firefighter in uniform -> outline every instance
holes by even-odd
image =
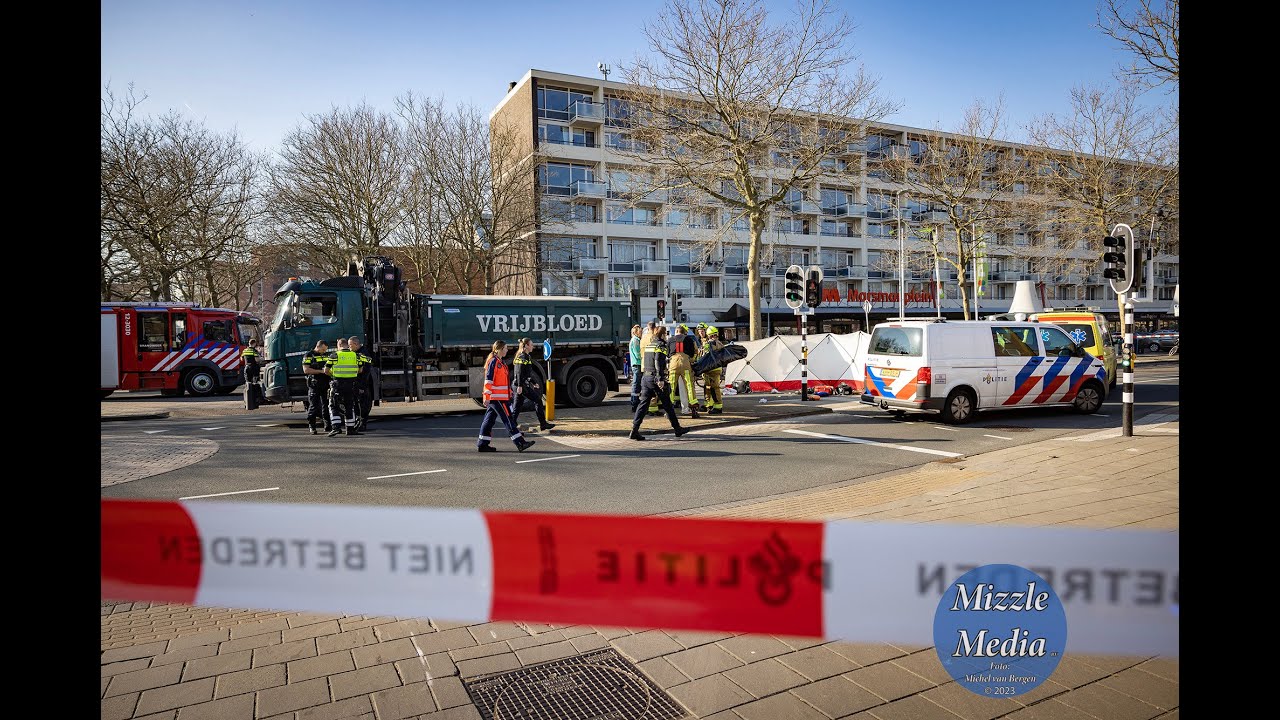
[[[331,377],[331,429],[327,436],[333,437],[341,433],[358,436],[359,432],[355,426],[358,414],[356,392],[356,380],[359,373],[359,360],[358,355],[340,342],[339,348],[329,362],[327,370]]]
[[[672,405],[681,400],[681,412],[695,419],[699,417],[696,407],[697,401],[691,366],[691,359],[696,353],[695,344],[689,335],[687,326],[680,325],[676,333],[667,344],[670,388]],[[682,399],[681,389],[687,397]]]
[[[555,427],[554,423],[547,422],[543,402],[543,396],[537,380],[537,376],[533,368],[534,364],[530,356],[534,345],[530,338],[522,338],[518,344],[512,370],[513,380],[512,384],[516,395],[512,403],[513,422],[518,425],[518,417],[521,411],[532,410],[536,413],[540,430],[546,431]]]
[[[319,340],[312,351],[308,351],[302,358],[302,367],[307,386],[307,421],[310,433],[314,435],[318,434],[317,421],[321,423],[325,432],[329,432],[331,428],[329,401],[329,387],[331,380],[325,370],[330,362],[327,343],[323,340]]]
[[[486,409],[477,442],[477,451],[482,452],[494,452],[498,450],[491,445],[491,432],[496,421],[501,420],[518,450],[522,452],[536,443],[525,439],[516,425],[511,409],[511,382],[508,369],[503,360],[508,348],[504,341],[498,340],[493,343],[492,350],[485,362],[483,399]]]
[[[357,380],[355,384],[358,414],[356,429],[362,432],[367,432],[367,423],[373,404],[372,359],[362,352],[362,343],[357,336],[353,336],[348,340],[348,345],[351,351],[356,353],[359,365]]]
[[[717,368],[703,373],[704,389],[704,404],[709,415],[723,414],[723,392],[722,388],[723,374],[723,368]],[[699,352],[699,358],[709,353],[721,350],[725,346],[719,339],[719,328],[710,326],[705,329],[706,337]]]
[[[640,433],[640,427],[646,414],[650,400],[656,398],[659,404],[665,412],[677,438],[688,431],[680,425],[666,387],[668,375],[668,354],[666,340],[667,331],[665,327],[658,326],[649,344],[644,348],[642,364],[643,377],[641,394],[633,418],[633,424],[629,438],[633,440],[646,440]]]

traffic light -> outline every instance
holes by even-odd
[[[1135,245],[1133,233],[1127,224],[1116,224],[1111,234],[1102,239],[1106,250],[1102,257],[1104,264],[1103,277],[1108,280],[1113,291],[1117,294],[1127,293],[1133,286],[1137,268],[1134,262]]]
[[[663,299],[658,299],[657,302],[657,318],[660,322],[665,320],[666,314],[666,301]]]
[[[682,303],[683,299],[678,292],[672,292],[673,303],[674,305],[673,320],[677,322],[687,322],[687,315],[683,312]]]
[[[1122,349],[1117,359],[1117,372],[1120,373],[1131,371],[1133,367],[1133,360],[1134,358],[1132,345],[1125,344]]]
[[[805,281],[803,276],[802,269],[797,265],[790,265],[785,274],[785,291],[784,295],[787,305],[794,309],[799,308],[804,302]]]
[[[806,303],[812,308],[818,307],[822,301],[822,293],[823,273],[820,267],[816,266],[811,266],[809,271],[805,289],[806,291]]]

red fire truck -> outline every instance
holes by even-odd
[[[195,396],[227,395],[243,382],[241,352],[247,344],[260,345],[259,333],[260,319],[247,312],[218,308],[204,308],[195,303],[155,302],[146,303],[104,302],[101,306],[101,391],[103,399],[116,390],[156,389],[169,396],[180,396],[185,392]]]

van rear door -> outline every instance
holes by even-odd
[[[866,392],[873,396],[910,400],[916,396],[918,371],[923,365],[924,327],[918,326],[894,325],[876,325],[869,342],[865,364],[865,376]]]

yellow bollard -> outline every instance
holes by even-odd
[[[554,421],[555,417],[555,380],[548,380],[546,383],[546,401],[545,416],[548,421]]]

